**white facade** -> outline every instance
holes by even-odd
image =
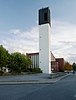
[[[39,66],[43,72],[44,73],[49,73],[50,75],[51,71],[51,59],[50,46],[50,37],[51,29],[50,31],[51,28],[49,23],[47,23],[45,24],[39,25]]]
[[[39,53],[27,53],[27,56],[31,59],[32,63],[33,64],[29,67],[31,68],[39,68]]]

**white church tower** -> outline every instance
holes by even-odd
[[[43,8],[39,10],[39,66],[43,72],[44,73],[50,74],[51,72],[51,59],[50,44],[50,35],[51,31],[50,33],[51,26],[50,19],[50,10],[48,6],[47,8]]]

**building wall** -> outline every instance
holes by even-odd
[[[64,59],[62,58],[56,58],[56,62],[58,62],[59,70],[61,72],[65,71],[64,70]]]
[[[31,59],[32,63],[32,65],[28,67],[33,68],[39,68],[39,53],[27,53],[26,55]],[[53,62],[55,62],[56,61],[54,55],[53,56],[52,52],[50,52],[51,56],[50,58],[52,59],[49,59]],[[54,69],[56,69],[55,66],[56,68],[56,63],[52,63],[52,65],[50,62],[52,69],[54,66]]]
[[[50,39],[50,32],[51,34],[50,29],[50,25],[48,24],[41,24],[43,25],[39,25],[39,66],[43,72],[44,73],[51,73],[51,60],[50,47],[50,41],[49,43]]]
[[[54,53],[50,52],[51,56],[51,60],[50,58],[51,62],[50,65],[51,63],[51,71],[54,72],[59,72],[57,71],[61,72],[64,71],[64,59],[62,58],[58,58],[56,59],[53,54]],[[33,64],[29,67],[31,68],[39,68],[39,53],[27,53],[27,56],[31,59],[32,63]]]
[[[54,61],[56,61],[55,57],[51,51],[51,62]]]
[[[52,60],[51,65],[52,72],[58,72],[59,70],[58,62],[54,61],[53,62]]]
[[[33,68],[39,68],[39,53],[27,53],[26,55],[31,59],[32,63],[32,65],[28,67]]]

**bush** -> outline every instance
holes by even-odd
[[[0,75],[3,75],[5,73],[2,71],[0,71]]]
[[[38,73],[42,73],[42,70],[39,68],[29,68],[28,70],[31,72]]]

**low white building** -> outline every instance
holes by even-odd
[[[10,72],[9,71],[9,68],[5,67],[2,67],[2,71],[6,73]]]
[[[32,63],[33,64],[29,67],[32,68],[39,68],[39,53],[38,52],[36,53],[27,53],[26,55],[31,59]]]

